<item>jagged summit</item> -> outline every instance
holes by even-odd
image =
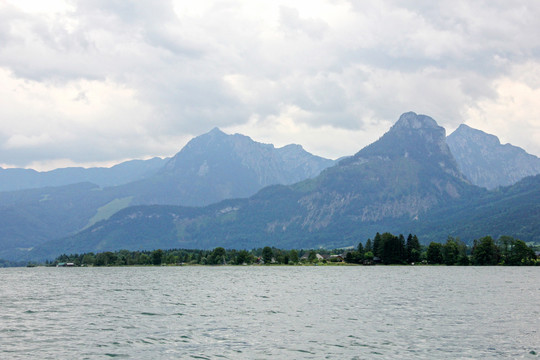
[[[408,129],[437,128],[441,128],[434,119],[430,117],[425,115],[417,114],[414,112],[409,112],[402,114],[398,120],[391,129]]]
[[[488,144],[494,146],[502,145],[498,137],[494,135],[485,132],[471,127],[465,124],[461,124],[453,133],[448,136],[454,138],[460,137],[468,140],[469,141],[481,141],[487,145]]]
[[[201,140],[206,141],[209,139],[223,139],[232,135],[230,135],[224,132],[218,127],[214,127],[209,131],[208,132],[193,138],[193,139],[188,142],[188,146],[191,143],[196,142],[200,142]]]
[[[498,137],[462,124],[446,139],[461,172],[474,184],[489,189],[513,184],[526,176],[540,174],[540,159],[520,148],[510,144],[501,144]]]
[[[277,149],[271,144],[259,143],[244,135],[238,134],[227,134],[216,127],[209,132],[194,138],[165,165],[156,178],[148,180],[154,184],[148,189],[159,189],[146,192],[140,203],[177,204],[195,206],[205,205],[225,199],[252,195],[265,186],[276,184],[290,184],[316,176],[324,169],[334,164],[333,160],[321,158],[308,153],[299,145],[290,145]]]
[[[210,130],[210,131],[205,134],[201,135],[202,136],[226,136],[228,135],[224,132],[218,127],[215,127]]]
[[[377,141],[364,148],[352,157],[344,160],[340,164],[345,165],[355,163],[361,163],[375,159],[382,158],[395,159],[406,158],[410,158],[425,164],[431,164],[443,169],[447,173],[459,178],[463,178],[457,168],[457,165],[446,142],[446,133],[444,128],[438,125],[434,119],[428,116],[423,115],[419,115],[413,112],[408,112],[401,115],[397,122]]]
[[[317,180],[318,192],[310,206],[316,207],[319,198],[327,198],[332,205],[331,210],[337,214],[337,203],[350,204],[355,207],[356,215],[363,221],[382,221],[383,219],[405,217],[414,218],[443,203],[459,199],[476,190],[465,179],[458,169],[455,161],[445,141],[445,130],[436,123],[432,118],[410,112],[402,115],[393,127],[378,140],[351,157],[341,161],[338,166],[325,170]],[[334,193],[339,194],[343,199],[335,199]]]
[[[427,223],[429,228],[423,234],[430,234],[434,240],[450,235],[471,237],[471,232],[502,234],[496,227],[502,219],[504,232],[510,225],[524,234],[537,227],[538,220],[533,216],[538,206],[538,191],[526,183],[516,199],[514,189],[491,193],[464,181],[445,142],[445,131],[430,117],[406,112],[393,127],[376,142],[335,166],[328,167],[319,175],[287,186],[281,185],[268,186],[247,199],[232,199],[202,208],[143,206],[126,208],[102,223],[98,223],[61,243],[51,242],[40,250],[36,247],[34,253],[77,251],[103,251],[103,238],[116,248],[148,248],[203,247],[254,248],[269,245],[280,247],[341,247],[356,243],[382,229],[394,233],[415,233]],[[215,141],[202,152],[183,150],[174,170],[143,184],[142,189],[163,189],[162,193],[150,193],[154,204],[168,203],[194,204],[197,196],[216,199],[234,196],[249,189],[250,183],[261,184],[259,180],[272,185],[273,174],[281,176],[293,169],[310,167],[309,163],[282,161],[277,149],[250,143],[234,135],[226,135],[226,141]],[[515,225],[504,219],[511,208],[516,219]],[[302,158],[306,154],[290,152],[285,160]],[[477,221],[477,213],[483,213],[483,220]],[[507,202],[499,202],[503,194]]]

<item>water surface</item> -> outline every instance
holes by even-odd
[[[137,267],[103,268],[32,268],[0,269],[0,359],[98,359],[112,357],[142,359],[270,359],[476,359],[539,358],[540,348],[540,268],[536,267],[375,267]]]

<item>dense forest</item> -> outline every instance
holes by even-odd
[[[360,242],[355,249],[313,250],[289,250],[267,247],[250,250],[237,250],[220,247],[210,250],[174,249],[169,250],[137,251],[122,250],[114,252],[108,252],[62,255],[45,265],[102,266],[148,265],[231,265],[276,264],[290,265],[303,264],[326,264],[337,263],[370,265],[377,264],[389,265],[394,264],[471,265],[540,265],[533,248],[522,241],[508,236],[503,236],[496,240],[488,236],[475,240],[471,248],[458,239],[449,236],[445,243],[431,242],[428,246],[421,245],[417,236],[410,233],[406,239],[403,235],[396,236],[390,233],[377,233],[373,239],[369,239],[364,243]]]

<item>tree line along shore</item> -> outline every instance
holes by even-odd
[[[311,265],[334,265],[349,264],[372,265],[378,264],[391,265],[465,265],[540,265],[539,252],[521,240],[508,236],[502,236],[496,240],[489,236],[474,240],[472,246],[468,246],[457,238],[448,237],[445,243],[433,242],[427,245],[421,245],[416,235],[409,234],[406,239],[402,234],[397,236],[387,232],[382,234],[377,233],[373,239],[368,239],[365,243],[360,242],[356,248],[346,249],[288,250],[269,247],[245,250],[226,249],[218,246],[212,250],[190,249],[179,249],[143,251],[133,251],[125,250],[65,255],[61,255],[53,261],[47,261],[43,264],[29,264],[29,266],[43,265],[50,266],[124,266],[147,265]]]

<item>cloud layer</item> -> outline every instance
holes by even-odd
[[[124,159],[173,155],[191,138],[216,126],[281,146],[296,141],[315,154],[333,158],[354,153],[381,135],[405,110],[431,115],[449,131],[466,122],[540,156],[540,21],[540,4],[536,1],[445,2],[388,0],[379,2],[337,1],[146,1],[122,1],[100,0],[40,2],[6,0],[0,3],[0,164],[46,168],[63,165],[113,163]]]

